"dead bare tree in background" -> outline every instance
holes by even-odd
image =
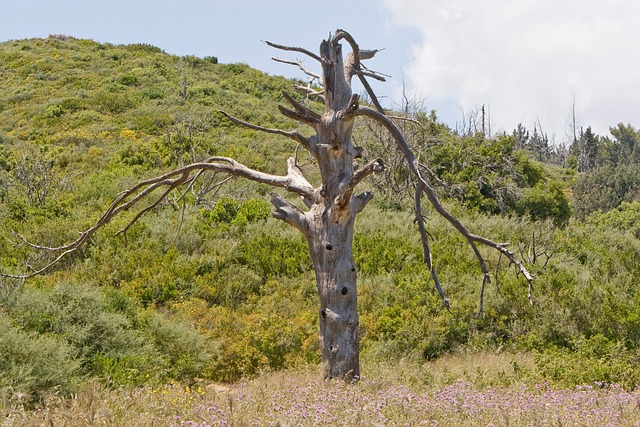
[[[424,259],[445,306],[450,307],[432,262],[432,254],[422,208],[423,197],[464,237],[474,252],[483,273],[480,307],[481,312],[485,285],[490,281],[490,273],[478,246],[483,245],[494,249],[511,261],[528,281],[530,299],[532,277],[504,243],[497,243],[468,231],[462,223],[445,209],[434,191],[426,165],[421,164],[397,125],[381,106],[367,79],[385,80],[383,75],[366,68],[361,62],[374,57],[378,50],[362,50],[350,34],[338,29],[335,34],[322,42],[318,54],[299,47],[266,43],[275,49],[303,54],[317,63],[322,70],[321,74],[312,73],[299,62],[279,60],[299,67],[303,71],[319,81],[321,91],[309,86],[299,88],[324,101],[324,112],[316,112],[285,94],[289,107],[279,106],[282,115],[313,128],[314,135],[307,137],[296,131],[287,131],[257,126],[222,112],[226,117],[237,125],[274,135],[292,139],[314,159],[320,174],[320,185],[313,185],[306,179],[294,156],[288,159],[286,175],[278,176],[251,169],[230,158],[212,157],[203,162],[193,163],[140,183],[120,194],[92,227],[82,232],[76,241],[61,247],[31,246],[37,249],[54,253],[55,257],[45,265],[26,274],[5,277],[27,278],[44,272],[64,257],[76,251],[98,230],[122,212],[141,205],[145,199],[151,199],[119,233],[123,233],[143,215],[154,208],[174,190],[180,188],[186,193],[201,176],[208,173],[222,173],[283,189],[300,197],[306,207],[302,208],[274,192],[270,199],[275,208],[274,217],[298,229],[306,238],[315,271],[319,298],[319,341],[325,378],[342,378],[349,381],[360,376],[356,272],[352,248],[355,218],[374,196],[370,191],[358,192],[357,188],[368,176],[386,167],[381,158],[360,161],[360,166],[354,166],[364,153],[353,143],[352,134],[355,119],[366,118],[386,129],[410,174],[415,211],[415,217],[424,252]],[[360,105],[359,96],[353,93],[351,84],[354,77],[362,83],[373,107]],[[348,44],[350,52],[344,57],[342,43]]]

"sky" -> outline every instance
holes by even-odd
[[[609,127],[621,122],[640,127],[640,26],[640,2],[633,0],[517,0],[325,0],[321,2],[303,2],[299,0],[99,0],[0,0],[0,41],[42,37],[52,34],[62,34],[116,44],[149,43],[175,55],[217,56],[222,63],[243,62],[270,74],[306,78],[297,68],[272,61],[272,56],[290,60],[305,59],[305,67],[317,70],[316,64],[302,55],[270,49],[263,41],[303,47],[316,52],[321,41],[338,28],[346,30],[354,36],[362,49],[384,49],[365,65],[390,76],[385,83],[374,83],[374,89],[386,107],[399,108],[404,94],[427,110],[435,109],[440,120],[454,128],[460,128],[466,117],[484,106],[492,132],[510,132],[520,123],[532,130],[535,123],[558,145],[569,140],[571,116],[574,110],[578,127],[592,127],[597,134],[607,135]]]

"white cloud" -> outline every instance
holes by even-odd
[[[575,96],[578,125],[591,126],[598,134],[607,134],[609,126],[622,122],[640,126],[640,25],[636,22],[640,12],[640,2],[617,0],[602,2],[579,0],[524,0],[509,2],[501,0],[383,0],[391,25],[401,28],[408,27],[420,31],[424,40],[412,47],[412,57],[404,72],[412,90],[426,99],[427,106],[455,102],[459,111],[469,111],[484,104],[489,106],[494,128],[510,131],[520,122],[530,127],[538,118],[550,136],[555,135],[557,143],[565,141],[570,107]],[[443,117],[450,123],[460,118],[460,117]]]

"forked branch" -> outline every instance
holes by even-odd
[[[320,121],[321,117],[319,114],[301,104],[294,99],[290,95],[283,91],[283,96],[294,108],[297,114],[304,118],[303,122],[309,123],[313,125]]]
[[[368,176],[375,172],[378,172],[384,170],[384,164],[381,158],[377,158],[370,162],[360,169],[356,171],[352,177],[341,190],[341,193],[337,200],[338,206],[345,207],[350,200],[352,193],[356,186]]]
[[[252,181],[282,188],[308,199],[312,199],[314,195],[314,188],[306,181],[302,175],[290,166],[286,176],[273,175],[251,169],[233,159],[224,157],[213,157],[204,162],[194,163],[153,178],[141,182],[119,194],[98,220],[89,228],[81,232],[79,237],[74,241],[64,246],[50,247],[32,244],[23,237],[18,236],[24,243],[33,248],[45,252],[55,254],[54,259],[40,268],[29,267],[32,271],[21,274],[14,274],[0,273],[0,277],[4,277],[23,280],[40,274],[46,271],[65,257],[77,251],[100,229],[108,224],[119,214],[132,208],[145,199],[151,196],[156,190],[163,189],[162,193],[152,199],[151,203],[138,211],[125,227],[120,230],[115,234],[124,233],[146,213],[158,206],[171,192],[185,184],[189,185],[204,172],[218,172],[225,173],[231,176],[242,177]]]
[[[280,58],[274,57],[270,58],[276,62],[297,66],[303,73],[309,76],[314,80],[322,81],[321,80],[321,76],[318,74],[311,71],[306,68],[301,60],[294,61],[286,60]]]

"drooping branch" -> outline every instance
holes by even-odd
[[[415,219],[418,225],[419,230],[423,247],[424,260],[430,272],[431,276],[434,281],[437,290],[442,300],[444,305],[449,311],[450,305],[442,287],[432,261],[432,254],[429,242],[429,237],[426,228],[422,212],[421,203],[422,183],[417,182],[414,202],[416,210],[416,217]]]
[[[359,70],[354,73],[360,77],[369,77],[379,81],[384,82],[386,81],[385,77],[383,76],[379,73],[375,71],[369,70]]]
[[[532,303],[532,285],[533,277],[522,263],[516,258],[514,253],[506,249],[507,244],[494,242],[486,238],[470,233],[458,219],[446,210],[439,200],[435,191],[421,171],[418,161],[398,127],[382,112],[365,106],[358,109],[358,114],[371,118],[385,127],[390,133],[405,157],[411,172],[418,181],[418,185],[421,193],[425,194],[435,210],[451,224],[467,241],[477,258],[484,275],[482,289],[490,279],[490,274],[483,257],[477,247],[476,243],[493,248],[508,258],[524,276],[528,282],[530,303]],[[417,215],[421,215],[418,202],[416,204]],[[425,243],[425,236],[421,234],[424,247],[429,248]],[[480,300],[480,313],[484,310]]]
[[[57,247],[48,247],[29,243],[24,237],[19,236],[22,241],[30,247],[57,255],[52,261],[39,268],[28,267],[33,271],[22,274],[14,274],[0,273],[0,277],[4,277],[23,280],[40,274],[46,271],[65,257],[77,251],[100,229],[108,224],[119,214],[130,209],[159,189],[164,191],[148,205],[140,210],[129,223],[115,234],[124,233],[146,213],[156,207],[175,189],[185,184],[189,185],[204,172],[220,172],[233,176],[246,178],[252,181],[286,189],[307,199],[314,199],[314,189],[304,178],[300,172],[295,170],[291,165],[293,161],[289,161],[290,166],[286,176],[274,175],[254,170],[230,158],[224,157],[212,157],[205,162],[194,163],[141,182],[119,194],[96,222],[89,228],[81,232],[79,237],[74,241],[66,245]]]
[[[359,75],[358,76],[359,78],[366,91],[369,96],[370,100],[374,105],[379,112],[384,113],[384,108],[383,108],[374,92],[369,83],[366,79],[365,76]]]
[[[160,196],[153,202],[146,207],[140,210],[134,217],[126,226],[115,233],[116,236],[123,233],[126,233],[132,225],[136,223],[143,215],[157,207],[173,190],[187,181],[193,182],[193,181],[198,175],[197,173],[194,177],[190,177],[189,173],[184,173],[182,176],[174,180]]]

